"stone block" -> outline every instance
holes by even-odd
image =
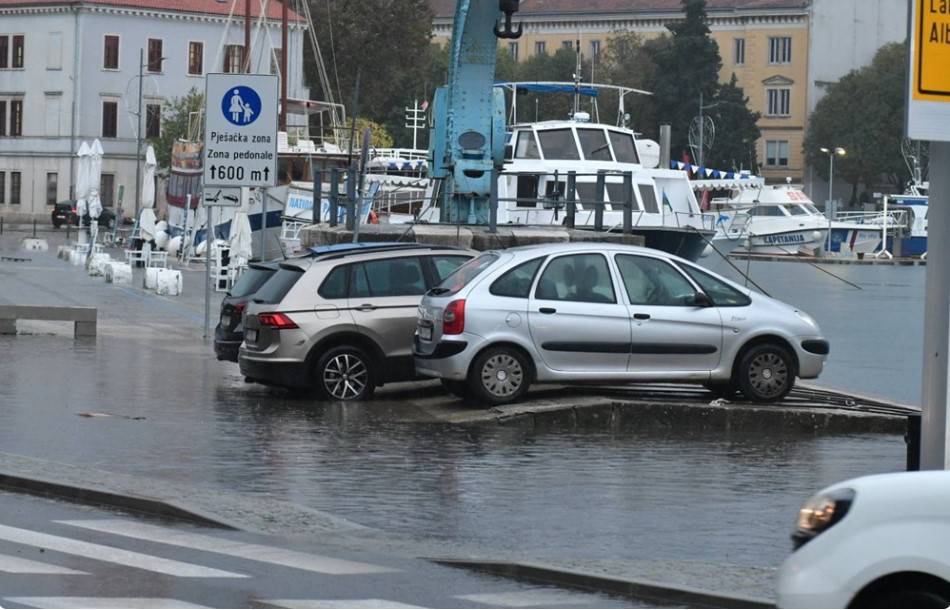
[[[21,243],[21,249],[27,251],[39,251],[44,252],[49,250],[49,246],[46,239],[38,238],[24,238]]]
[[[74,324],[74,338],[91,337],[95,337],[97,334],[97,321],[76,321]]]
[[[16,326],[16,319],[0,319],[0,335],[16,335],[17,331]]]

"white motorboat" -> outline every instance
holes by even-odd
[[[824,246],[829,232],[829,222],[800,189],[788,184],[771,186],[760,185],[736,189],[731,197],[713,199],[712,208],[717,214],[717,244],[731,239],[737,242],[732,251],[740,253],[783,255],[814,254]]]

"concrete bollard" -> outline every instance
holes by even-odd
[[[156,294],[164,296],[178,296],[182,294],[183,288],[183,280],[181,272],[177,270],[165,269],[160,269],[157,278]]]
[[[70,257],[69,261],[71,265],[76,266],[84,266],[86,258],[86,254],[79,251],[73,250],[70,253]]]
[[[144,280],[144,288],[150,290],[157,290],[159,272],[163,269],[155,267],[149,267],[145,269]]]
[[[24,238],[21,242],[21,249],[25,251],[39,251],[44,252],[49,250],[48,240],[34,237],[32,238]]]
[[[132,269],[130,264],[113,261],[106,265],[105,270],[106,281],[118,285],[131,285],[133,277]]]
[[[87,273],[92,277],[101,277],[105,275],[105,266],[112,262],[110,255],[105,253],[98,253],[91,256]]]
[[[69,260],[69,254],[72,249],[68,246],[62,245],[57,247],[57,258],[63,260]]]

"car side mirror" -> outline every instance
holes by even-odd
[[[693,297],[692,302],[693,305],[700,308],[704,308],[713,307],[714,304],[708,295],[702,292],[696,292]]]

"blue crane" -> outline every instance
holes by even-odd
[[[494,87],[498,39],[518,39],[524,30],[520,24],[514,29],[511,17],[519,10],[520,0],[457,0],[450,51],[448,85],[436,90],[434,100],[434,118],[430,141],[431,177],[442,180],[441,196],[442,222],[463,222],[469,224],[487,224],[494,169],[500,171],[504,162],[506,138],[506,103],[504,90]]]

